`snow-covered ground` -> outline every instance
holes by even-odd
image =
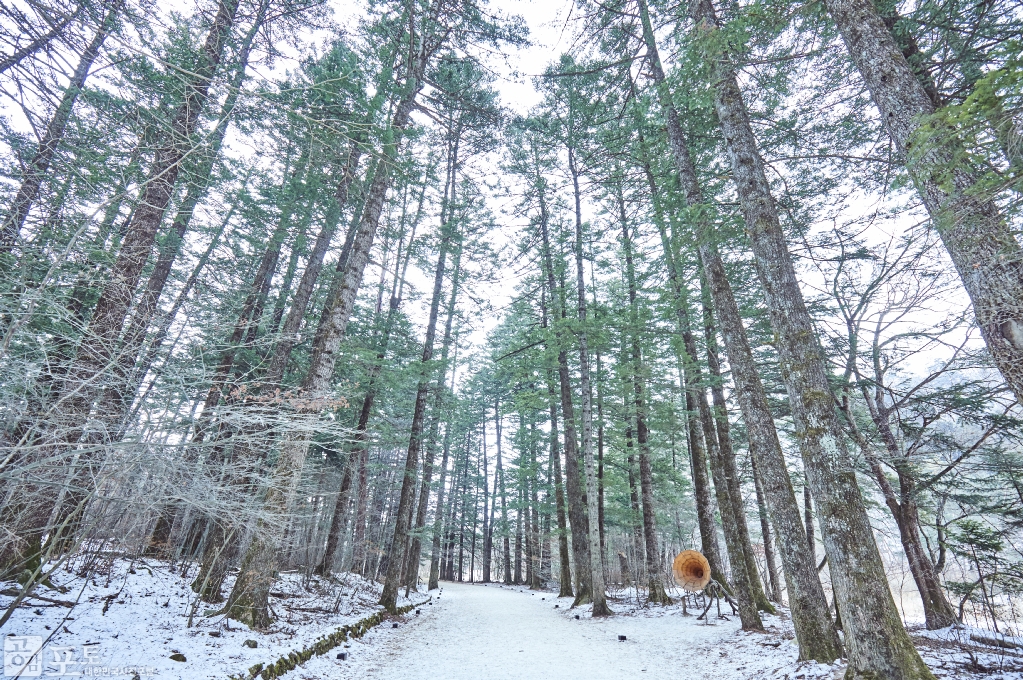
[[[129,680],[137,673],[141,679],[226,680],[229,675],[241,675],[257,663],[269,664],[293,651],[300,651],[321,637],[379,611],[380,584],[346,573],[336,583],[314,578],[305,580],[297,573],[284,573],[271,592],[271,607],[278,620],[267,632],[257,633],[220,615],[206,616],[220,607],[198,601],[190,586],[195,570],[183,575],[171,571],[166,563],[151,560],[130,562],[116,559],[84,579],[59,569],[53,576],[53,588],[38,586],[35,595],[76,605],[72,607],[32,598],[19,607],[3,629],[5,670],[24,643],[12,638],[33,636],[43,643],[41,676],[117,676]],[[0,596],[0,611],[6,610],[14,598],[7,594]],[[4,583],[3,593],[10,593],[18,584]],[[223,592],[228,593],[234,577],[230,575]],[[426,596],[413,594],[411,601],[425,601]],[[187,622],[194,609],[191,628]],[[170,658],[180,654],[185,661]],[[398,606],[411,602],[402,598]]]
[[[300,680],[359,679],[527,680],[547,678],[590,680],[637,678],[664,678],[694,680],[812,679],[841,678],[846,668],[841,662],[831,666],[797,662],[797,648],[786,616],[765,616],[766,634],[741,633],[737,617],[719,621],[712,607],[710,623],[697,621],[695,616],[683,617],[681,606],[643,608],[622,601],[610,603],[617,615],[600,621],[590,618],[585,610],[569,610],[570,601],[519,587],[444,583],[442,593],[432,605],[422,607],[420,616],[408,615],[397,630],[385,625],[350,643],[347,660],[338,660],[334,654],[312,660],[295,673]],[[986,651],[976,655],[983,666],[995,671],[971,672],[964,666],[971,661],[959,646],[936,643],[920,647],[938,677],[959,678],[1023,679],[1023,658]]]
[[[764,617],[767,633],[742,633],[736,616],[718,620],[712,607],[709,623],[683,616],[681,606],[643,607],[634,598],[611,600],[615,616],[594,621],[585,608],[571,610],[569,600],[519,587],[446,583],[431,604],[374,628],[363,637],[314,658],[284,677],[295,680],[417,679],[468,680],[505,680],[551,678],[596,680],[644,677],[696,680],[740,680],[765,678],[817,680],[841,677],[845,669],[841,662],[830,666],[798,662],[792,630],[785,614]],[[38,596],[77,604],[72,608],[38,599],[20,608],[4,627],[5,649],[11,649],[28,635],[43,639],[42,677],[113,675],[130,678],[227,679],[310,645],[320,637],[376,612],[381,585],[351,576],[335,583],[286,573],[273,591],[272,605],[279,621],[266,633],[257,633],[219,616],[203,616],[213,606],[196,602],[189,576],[172,573],[165,563],[112,561],[103,572],[86,580],[58,570],[54,585],[71,588],[65,592],[41,586]],[[970,637],[994,638],[990,631],[962,629],[938,631],[913,631],[922,654],[939,678],[1023,680],[1023,649],[998,649]],[[411,602],[425,601],[425,595],[412,594]],[[2,596],[0,606],[6,608],[13,598]],[[194,606],[193,627],[186,624]]]

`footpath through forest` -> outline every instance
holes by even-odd
[[[728,680],[743,678],[791,677],[814,678],[841,677],[844,667],[797,663],[790,627],[779,617],[767,617],[768,634],[742,634],[737,617],[721,621],[712,607],[710,624],[695,620],[697,616],[683,617],[681,606],[637,610],[634,606],[611,601],[617,615],[606,619],[592,619],[585,608],[570,609],[571,600],[557,598],[554,594],[501,585],[444,583],[442,593],[417,616],[413,612],[394,628],[384,624],[350,645],[346,662],[327,657],[308,664],[301,672],[302,678],[382,679],[509,680],[545,678],[603,680],[644,677]]]

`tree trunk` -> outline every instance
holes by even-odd
[[[608,616],[612,613],[606,602],[606,592],[599,529],[599,519],[597,505],[598,493],[593,449],[592,416],[592,392],[589,369],[588,341],[586,329],[587,309],[585,290],[585,272],[583,262],[583,242],[581,208],[581,198],[574,149],[570,144],[568,150],[570,172],[572,176],[575,202],[575,249],[577,292],[577,317],[580,325],[578,333],[580,360],[580,387],[582,394],[582,448],[585,473],[588,546],[590,559],[592,610],[592,617]]]
[[[418,569],[422,550],[421,531],[425,526],[438,433],[439,421],[444,409],[446,377],[452,334],[452,328],[458,296],[461,270],[461,246],[456,244],[454,258],[450,297],[447,306],[445,328],[441,347],[440,368],[440,378],[437,383],[433,411],[431,431],[423,467],[423,478],[420,490],[419,502],[414,525],[416,531],[412,539],[409,551],[409,563],[411,567],[409,577],[409,585],[414,588],[418,575]],[[484,483],[484,508],[486,503],[486,487]],[[486,529],[486,515],[483,521]]]
[[[161,139],[138,205],[131,218],[117,258],[85,332],[75,360],[67,372],[64,402],[59,408],[60,416],[51,424],[49,437],[55,447],[65,451],[80,440],[95,398],[102,388],[103,376],[108,367],[142,271],[150,255],[160,221],[173,193],[174,185],[202,109],[238,7],[238,0],[221,0],[217,13],[207,35],[200,59],[186,88],[184,100],[175,112],[168,130]],[[75,532],[87,503],[90,480],[94,479],[94,454],[87,451],[79,455],[70,485],[76,490],[64,495],[57,512],[64,529],[51,533],[50,541],[59,541]],[[17,543],[35,547],[58,501],[58,494],[34,494],[15,531]],[[102,438],[104,433],[99,431],[96,438]]]
[[[548,227],[548,213],[545,201],[541,193],[541,214],[540,223],[543,253],[547,279],[547,288],[550,292],[554,317],[552,323],[558,355],[558,370],[563,421],[564,425],[565,473],[568,513],[571,529],[572,549],[575,566],[575,598],[573,606],[585,604],[592,600],[590,557],[589,553],[587,508],[581,476],[571,385],[563,330],[557,319],[559,313],[563,321],[566,317],[564,290],[556,287]]]
[[[0,255],[9,253],[16,244],[25,221],[38,195],[56,151],[62,140],[75,103],[84,86],[86,78],[103,44],[124,4],[124,0],[113,0],[93,38],[81,55],[77,66],[63,95],[48,124],[38,149],[27,165],[24,177],[17,193],[0,228]],[[7,68],[0,66],[0,73]]]
[[[706,274],[725,340],[739,401],[748,430],[752,453],[759,463],[771,516],[779,541],[789,594],[791,610],[800,650],[800,658],[830,663],[841,655],[841,644],[832,623],[826,599],[814,565],[807,557],[798,507],[760,377],[756,368],[737,306],[720,257],[712,244],[702,241],[699,246],[701,262]],[[684,188],[683,195],[689,207],[703,206],[704,200],[682,130],[677,111],[671,102],[644,0],[640,0],[644,39],[650,51],[655,82],[664,112],[672,155]],[[687,411],[695,407],[687,393]]]
[[[782,597],[780,579],[777,568],[768,512],[763,485],[757,466],[756,458],[751,455],[750,460],[754,482],[765,556],[766,568],[768,575],[771,599],[778,604],[784,604]]]
[[[140,353],[145,343],[146,333],[158,309],[158,304],[197,206],[206,195],[245,77],[252,42],[264,22],[268,1],[260,2],[258,16],[243,39],[235,67],[235,74],[207,149],[195,172],[196,182],[189,184],[186,195],[178,209],[165,241],[159,251],[156,263],[124,332],[114,365],[112,381],[105,389],[103,399],[106,405],[103,418],[108,421],[114,433],[113,440],[120,440],[127,425],[128,412],[141,382],[135,366],[140,363]]]
[[[441,240],[435,274],[429,320],[427,325],[416,397],[413,413],[410,436],[394,531],[389,550],[391,558],[389,563],[383,592],[379,603],[393,614],[397,608],[397,597],[402,565],[407,551],[408,534],[411,523],[420,452],[422,448],[426,403],[432,378],[431,364],[443,285],[447,254],[451,244],[453,227],[450,220],[441,226]]]
[[[731,441],[727,405],[724,395],[721,372],[717,351],[716,333],[708,288],[705,281],[705,277],[701,277],[701,296],[703,308],[705,343],[713,404],[713,411],[723,472],[734,509],[738,533],[737,537],[743,554],[754,603],[759,610],[775,614],[775,610],[765,595],[758,571],[747,524],[746,515],[733,446]]]
[[[825,547],[847,641],[850,678],[882,676],[900,680],[933,677],[907,635],[896,609],[851,462],[837,422],[825,361],[801,293],[757,144],[733,69],[724,55],[708,55],[716,66],[714,85],[715,108],[725,140],[741,208],[770,313],[803,459],[818,508]],[[693,7],[695,17],[708,32],[716,28],[714,11],[708,0],[697,0]]]
[[[553,470],[558,538],[560,568],[559,573],[559,597],[573,597],[572,581],[566,512],[566,507],[560,460],[560,453],[558,444],[557,409],[557,397],[554,389],[552,376],[548,374],[548,398],[551,428],[550,439],[550,457]]]
[[[825,3],[881,115],[881,119],[901,155],[906,159],[910,174],[971,299],[978,324],[994,362],[1018,400],[1023,401],[1023,249],[992,197],[977,191],[978,177],[958,159],[959,141],[951,138],[926,139],[928,119],[935,111],[935,105],[913,71],[873,3],[868,0],[829,0]]]
[[[281,385],[292,349],[299,340],[298,332],[305,317],[307,308],[322,267],[323,261],[337,227],[337,220],[328,217],[320,231],[308,257],[306,267],[292,299],[292,306],[280,332],[280,338],[275,346],[265,381],[271,386]],[[362,144],[356,139],[350,143],[348,158],[334,196],[336,204],[335,210],[339,210],[347,204],[350,188],[356,176],[358,165],[362,152]]]
[[[632,242],[622,188],[620,182],[616,185],[619,219],[622,229],[622,243],[624,251],[630,308],[630,333],[632,341],[632,375],[634,390],[634,403],[636,418],[636,438],[639,450],[640,485],[642,500],[642,511],[648,584],[648,601],[660,604],[670,604],[671,600],[665,590],[661,575],[661,566],[658,562],[659,557],[653,501],[653,483],[646,420],[646,407],[644,391],[644,370],[641,347],[640,326],[635,271],[632,249]]]
[[[504,575],[503,582],[508,585],[513,583],[511,568],[510,531],[507,513],[507,494],[505,478],[503,467],[502,442],[502,419],[500,411],[500,402],[499,397],[495,397],[495,415],[497,456],[495,472],[495,483],[500,485],[500,497],[502,509],[501,532],[503,539]]]
[[[336,355],[352,312],[379,222],[385,196],[390,185],[390,167],[396,155],[401,133],[407,124],[418,93],[422,86],[423,57],[414,73],[410,74],[404,95],[395,110],[391,120],[392,141],[384,146],[344,271],[338,282],[339,289],[333,307],[322,310],[327,319],[324,331],[313,351],[308,372],[302,386],[303,397],[314,405],[325,395],[333,375]],[[302,470],[309,443],[303,433],[295,433],[285,442],[271,475],[270,489],[264,502],[264,511],[272,519],[258,524],[230,598],[226,614],[255,628],[265,628],[271,621],[268,609],[268,596],[277,566],[280,533],[273,519],[285,516]],[[392,554],[388,570],[400,568],[400,561]]]

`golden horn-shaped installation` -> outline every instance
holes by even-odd
[[[690,592],[698,592],[704,589],[711,580],[711,569],[707,558],[699,552],[694,550],[685,550],[677,555],[673,563],[672,570],[675,581],[684,589]]]

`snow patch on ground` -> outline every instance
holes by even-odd
[[[38,599],[25,600],[2,630],[5,639],[11,636],[41,636],[45,642],[42,657],[42,677],[49,673],[131,677],[194,680],[210,678],[226,680],[228,676],[241,674],[257,663],[271,664],[281,656],[310,646],[316,639],[377,612],[382,585],[351,574],[339,575],[335,581],[305,577],[297,573],[283,573],[271,592],[271,607],[277,619],[268,631],[256,632],[221,615],[205,616],[223,606],[199,602],[189,586],[196,573],[194,568],[183,574],[173,572],[168,563],[155,560],[111,560],[85,578],[59,569],[52,578],[53,588],[38,586],[34,594],[54,600],[78,603],[72,608]],[[7,595],[0,596],[0,611],[6,610],[15,598]],[[8,593],[19,587],[14,583],[3,583],[2,590]],[[234,575],[225,582],[224,593],[229,593]],[[183,662],[170,659],[175,653],[185,656]],[[426,595],[412,594],[412,601],[424,600]],[[246,640],[256,641],[254,648],[245,645]],[[192,628],[187,622],[194,608]],[[59,661],[75,661],[61,667]],[[410,603],[402,597],[399,606]]]
[[[703,607],[690,600],[686,617],[680,602],[666,607],[645,605],[634,591],[617,591],[609,602],[615,616],[593,620],[587,607],[572,609],[570,599],[517,586],[445,583],[432,601],[310,661],[284,677],[296,680],[419,679],[490,680],[664,678],[695,680],[822,680],[843,677],[844,663],[829,665],[800,662],[787,612],[763,617],[767,633],[744,633],[727,605],[722,602],[723,619],[712,606],[707,622],[696,619]],[[278,619],[271,629],[259,634],[221,616],[203,616],[217,606],[198,602],[189,586],[194,573],[176,574],[166,562],[111,560],[85,578],[58,569],[52,588],[40,586],[37,596],[78,603],[72,608],[38,599],[23,604],[4,628],[3,636],[47,636],[41,674],[115,675],[130,680],[137,671],[141,679],[222,680],[311,645],[316,639],[377,612],[382,585],[348,574],[331,581],[285,572],[273,590],[272,607]],[[911,630],[920,652],[939,678],[1023,680],[1023,649],[994,647],[971,638],[1001,639],[1010,646],[1023,641],[972,628],[952,628],[939,631]],[[14,598],[2,595],[0,606],[6,608]],[[423,602],[426,595],[413,593],[412,602]],[[183,654],[185,662],[171,660],[173,654]],[[256,641],[256,648],[245,647],[246,639]],[[194,607],[193,626],[186,625]]]
[[[722,604],[726,618],[718,620],[716,607],[711,608],[709,621],[696,621],[701,610],[689,603],[689,617],[683,616],[681,603],[666,607],[638,605],[634,597],[609,601],[615,615],[606,619],[591,619],[588,607],[570,609],[571,601],[551,593],[499,585],[444,583],[441,595],[418,616],[408,615],[397,630],[385,625],[350,643],[346,661],[332,655],[312,660],[295,673],[302,680],[342,679],[411,680],[442,678],[446,680],[523,680],[552,677],[585,680],[614,680],[624,678],[685,678],[689,680],[820,680],[843,677],[845,663],[829,665],[797,661],[798,653],[790,620],[783,609],[778,616],[763,616],[767,633],[744,633],[726,604]],[[938,677],[961,679],[983,678],[1020,680],[1023,673],[1006,665],[998,672],[968,670],[969,657],[960,649],[932,639],[920,648]]]

